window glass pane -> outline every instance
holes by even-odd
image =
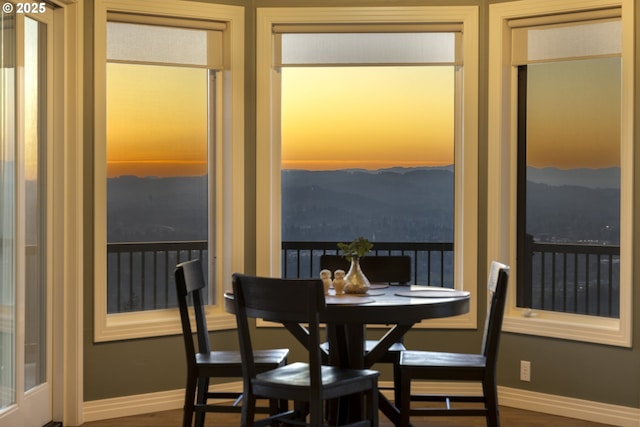
[[[207,31],[201,30],[115,22],[107,22],[107,59],[111,60],[194,65],[207,66]]]
[[[282,69],[282,238],[284,246],[289,242],[329,242],[328,249],[336,250],[335,242],[347,242],[358,236],[365,236],[381,248],[382,242],[393,243],[393,251],[409,250],[408,242],[451,244],[447,249],[438,248],[429,256],[423,247],[419,253],[406,252],[420,257],[418,279],[423,284],[453,286],[454,132],[455,67],[451,66],[433,67],[378,67],[290,67]],[[296,263],[308,263],[310,258],[298,257],[292,251],[283,258],[287,261],[284,274],[297,275]],[[430,268],[438,273],[429,276]],[[444,264],[438,257],[444,253]],[[314,270],[303,266],[302,271]]]
[[[444,63],[453,64],[455,60],[455,33],[330,33],[282,34],[282,64],[394,64],[411,63],[415,64],[430,63]]]
[[[25,97],[24,161],[25,181],[24,185],[25,215],[25,294],[25,389],[28,390],[46,381],[46,358],[47,304],[46,259],[45,255],[46,243],[46,164],[45,160],[46,140],[46,63],[44,54],[46,50],[46,26],[30,18],[25,18],[24,83]]]
[[[130,64],[107,64],[107,201],[108,313],[176,307],[173,271],[178,262],[191,258],[207,259],[208,171],[208,70],[201,69]]]
[[[621,58],[602,58],[556,63],[527,65],[526,108],[526,236],[523,240],[525,251],[524,259],[532,262],[525,267],[531,277],[526,278],[520,301],[521,307],[614,317],[619,317],[620,176]]]
[[[0,409],[10,406],[15,400],[15,329],[16,323],[15,300],[16,291],[15,272],[15,208],[16,202],[15,187],[15,49],[15,14],[0,14],[1,51],[0,56],[0,367]]]

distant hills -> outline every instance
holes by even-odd
[[[527,189],[529,202],[527,206],[527,233],[533,235],[535,240],[546,242],[567,243],[585,242],[583,243],[618,245],[620,241],[620,194],[618,189],[606,188],[593,188],[576,185],[551,185],[528,182]]]
[[[620,168],[615,167],[596,169],[592,169],[582,168],[574,169],[540,168],[528,167],[527,172],[528,180],[533,182],[555,186],[561,186],[565,185],[592,188],[601,188],[620,189]]]
[[[377,241],[438,241],[451,242],[453,238],[453,174],[450,168],[421,168],[411,169],[393,168],[373,172],[361,170],[316,171],[286,170],[282,172],[282,240],[340,241],[361,235]]]
[[[282,175],[282,239],[286,241],[343,241],[362,234],[375,241],[414,241],[451,242],[453,238],[453,167],[433,168],[393,168],[374,171],[356,169],[331,171],[283,170]],[[571,242],[586,239],[613,244],[619,243],[619,168],[597,170],[581,169],[567,170],[531,168],[527,173],[531,179],[527,189],[530,201],[527,212],[529,232],[546,241]],[[207,238],[206,200],[207,188],[206,177],[146,178],[126,176],[108,179],[108,242],[162,240],[203,240]]]
[[[107,242],[176,241],[207,240],[207,176],[193,177],[142,178],[133,176],[120,176],[122,177],[107,179],[107,199],[108,203],[107,218]]]

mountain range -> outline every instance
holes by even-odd
[[[432,168],[392,168],[373,171],[356,169],[329,171],[282,170],[282,241],[344,241],[361,234],[374,241],[414,241],[453,242],[454,175],[452,166]],[[527,225],[529,233],[544,241],[574,242],[586,239],[611,244],[619,243],[619,168],[593,170],[587,169],[562,170],[550,168],[539,169],[529,168]],[[205,240],[207,236],[207,177],[144,178],[124,176],[108,180],[108,242],[179,240]]]
[[[561,169],[549,167],[543,168],[527,167],[527,177],[528,181],[555,186],[575,186],[591,188],[601,188],[620,189],[620,168],[614,167],[595,169],[584,168],[570,169]]]

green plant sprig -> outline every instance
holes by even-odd
[[[338,243],[338,247],[340,250],[342,256],[350,260],[354,257],[361,258],[365,256],[370,252],[374,245],[367,239],[363,237],[358,237],[348,244],[344,243]]]

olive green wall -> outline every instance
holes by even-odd
[[[503,333],[500,354],[498,382],[503,386],[636,408],[640,407],[640,352],[637,348],[628,349],[508,333]],[[229,0],[216,3],[244,6],[246,13],[246,130],[246,243],[246,273],[255,272],[255,190],[255,106],[255,35],[256,7],[358,6],[476,5],[480,7],[479,122],[479,218],[478,282],[486,280],[486,249],[487,189],[488,24],[489,4],[505,1],[471,0],[424,0],[420,1],[368,0]],[[184,388],[184,358],[180,336],[107,343],[93,343],[93,290],[91,257],[87,256],[85,283],[84,398],[89,401]],[[410,331],[405,339],[410,348],[476,351],[482,338],[479,331],[420,331]],[[93,25],[91,5],[87,5],[86,34],[87,51],[85,103],[86,107],[87,195],[91,194],[92,97],[91,33]],[[264,345],[293,347],[293,358],[298,358],[302,352],[285,331],[274,329],[260,329]],[[236,339],[234,331],[212,333],[212,341],[217,348],[234,348]],[[519,360],[529,360],[532,364],[532,382],[519,382]],[[640,305],[640,292],[634,292],[634,343],[638,342],[640,327],[638,312]],[[87,248],[91,248],[92,207],[87,205],[85,213]],[[478,325],[483,322],[485,301],[479,301]],[[640,253],[636,252],[634,265],[640,265]],[[391,379],[385,366],[382,379]],[[640,123],[640,114],[637,109],[635,123]],[[640,189],[640,173],[634,187]],[[640,14],[639,7],[636,11],[636,23]],[[640,59],[637,46],[635,58]],[[636,231],[634,241],[640,241]],[[639,212],[638,200],[634,206]],[[636,35],[636,47],[640,36]],[[639,98],[636,90],[636,106]]]

